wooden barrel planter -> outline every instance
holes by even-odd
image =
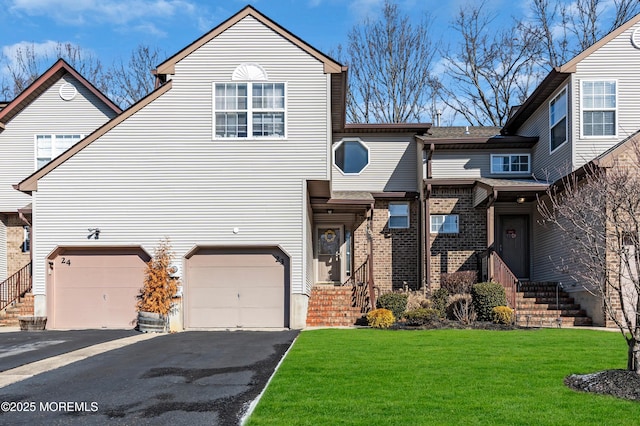
[[[18,319],[21,331],[41,331],[45,330],[47,319],[47,317],[43,316],[19,316]]]
[[[138,330],[142,332],[148,333],[150,332],[161,333],[165,332],[166,328],[166,317],[162,316],[161,314],[148,312],[138,312]]]

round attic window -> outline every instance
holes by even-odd
[[[637,49],[640,49],[640,28],[636,28],[633,32],[631,36],[631,42],[633,46]]]
[[[72,84],[68,83],[64,83],[60,88],[59,90],[59,94],[62,99],[66,101],[70,101],[70,100],[74,99],[77,94],[77,89]]]

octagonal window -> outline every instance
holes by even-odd
[[[337,144],[334,149],[334,164],[345,174],[358,174],[363,171],[369,163],[369,148],[359,140],[344,140]]]

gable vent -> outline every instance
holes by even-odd
[[[59,90],[59,94],[62,99],[66,101],[70,101],[70,100],[74,99],[77,94],[77,89],[72,84],[68,83],[64,83],[60,88]]]
[[[232,75],[232,80],[251,81],[265,81],[269,79],[266,72],[260,65],[253,63],[243,63],[238,66],[234,71]]]

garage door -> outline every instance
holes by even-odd
[[[201,249],[187,259],[187,279],[185,283],[185,326],[189,328],[283,327],[288,326],[287,291],[288,257],[278,249],[229,251],[209,249]]]
[[[48,328],[65,329],[121,328],[133,328],[136,323],[136,298],[143,283],[145,262],[150,258],[142,249],[121,248],[95,250],[81,249],[60,249],[49,258],[49,279],[50,311]]]

